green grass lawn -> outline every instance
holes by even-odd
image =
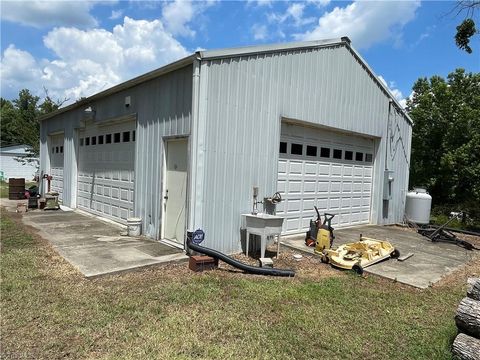
[[[0,182],[0,198],[8,198],[9,188],[8,183],[1,181]]]
[[[1,225],[1,323],[2,335],[1,358],[45,358],[120,358],[185,359],[189,358],[278,359],[449,359],[451,344],[456,334],[453,317],[457,304],[465,294],[464,279],[431,289],[420,291],[374,277],[362,278],[346,272],[332,277],[283,279],[245,275],[224,270],[195,274],[187,270],[185,263],[87,281],[58,256],[44,241],[21,226],[17,216],[2,212]]]

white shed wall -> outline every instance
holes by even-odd
[[[196,158],[201,160],[202,168],[197,168],[197,176],[203,176],[203,180],[196,182],[194,205],[196,210],[191,228],[202,227],[206,233],[205,245],[229,253],[240,251],[240,214],[250,212],[252,205],[252,186],[260,186],[260,198],[272,195],[276,190],[279,137],[282,118],[359,134],[375,139],[376,147],[372,219],[372,223],[394,223],[403,215],[400,191],[407,191],[408,165],[401,165],[406,160],[399,152],[389,163],[397,173],[394,185],[394,199],[388,203],[390,211],[387,218],[383,218],[382,206],[383,174],[385,167],[385,151],[389,104],[389,98],[347,46],[340,46],[209,60],[201,62],[199,91],[198,122],[199,129],[194,141],[201,145],[196,148]],[[411,127],[403,115],[395,119],[408,156]]]

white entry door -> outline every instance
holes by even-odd
[[[187,139],[174,139],[165,142],[166,159],[165,164],[164,204],[163,223],[163,238],[175,241],[183,244],[185,236],[186,204],[187,182]]]
[[[308,229],[310,219],[317,217],[313,206],[317,206],[321,214],[328,212],[336,215],[332,222],[335,227],[349,226],[370,223],[371,193],[373,178],[374,144],[373,139],[351,134],[340,133],[328,130],[303,127],[298,125],[282,124],[278,168],[278,189],[281,193],[284,201],[277,205],[277,214],[286,218],[283,230],[285,234],[301,233]]]

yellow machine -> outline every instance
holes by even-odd
[[[383,241],[360,236],[360,241],[339,246],[336,250],[332,250],[328,249],[324,250],[321,258],[322,262],[329,263],[333,266],[344,269],[351,269],[360,274],[362,274],[365,267],[369,266],[391,257],[396,258],[400,257],[400,253],[389,241]]]
[[[324,250],[328,250],[332,247],[334,238],[333,230],[334,230],[331,226],[331,221],[335,215],[334,214],[324,213],[324,221],[318,230],[315,243],[315,248],[314,252],[317,254],[322,254]]]

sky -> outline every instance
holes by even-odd
[[[465,18],[452,11],[456,3],[447,1],[338,1],[324,0],[290,1],[253,0],[243,1],[171,1],[7,1],[1,0],[1,66],[0,71],[1,97],[13,100],[24,87],[43,99],[46,88],[51,98],[63,100],[68,104],[186,56],[200,49],[211,49],[334,38],[349,36],[352,44],[403,105],[411,94],[414,82],[419,78],[437,75],[444,77],[457,68],[463,68],[470,72],[480,72],[480,35],[473,37],[473,55],[460,50],[454,44],[455,27]]]

